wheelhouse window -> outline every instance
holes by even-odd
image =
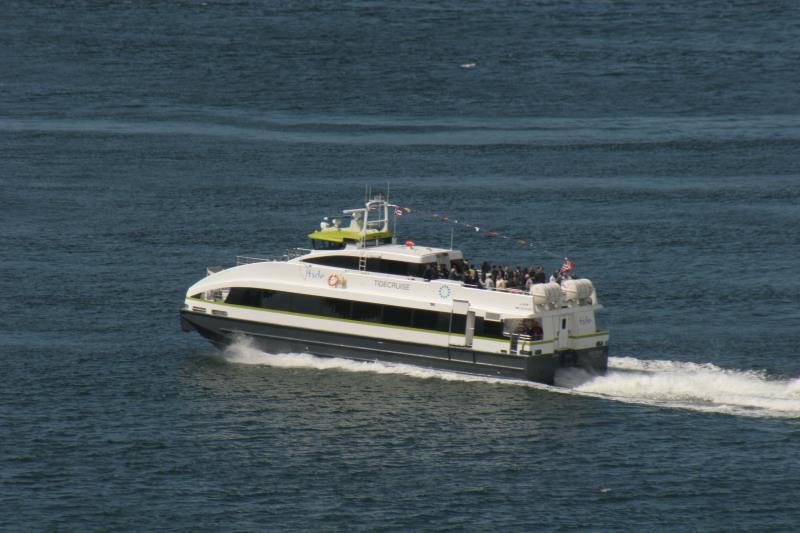
[[[313,249],[318,250],[337,250],[345,248],[345,243],[341,242],[326,241],[322,240],[313,239],[311,240]]]
[[[230,290],[229,288],[222,288],[218,289],[215,289],[195,294],[191,296],[191,298],[217,302],[225,302],[229,294]]]

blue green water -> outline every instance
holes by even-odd
[[[0,374],[0,531],[535,531],[791,531],[797,529],[800,476],[800,95],[800,12],[794,2],[592,2],[282,3],[211,2],[12,2],[4,5],[0,38],[0,219]],[[451,226],[424,214],[432,211],[535,244],[530,247],[456,228],[454,242],[471,259],[555,268],[566,255],[594,282],[605,310],[600,320],[611,332],[611,373],[600,379],[565,371],[551,388],[406,368],[260,353],[244,344],[220,354],[198,336],[181,333],[177,314],[187,287],[203,275],[207,265],[230,264],[236,254],[275,253],[301,245],[322,216],[359,205],[366,186],[387,186],[394,200],[414,210],[397,224],[402,239],[448,247]]]

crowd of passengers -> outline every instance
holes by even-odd
[[[508,265],[500,266],[484,262],[478,271],[467,260],[459,262],[453,261],[448,272],[446,265],[442,264],[435,266],[429,264],[425,269],[423,275],[425,280],[443,279],[456,280],[482,289],[497,290],[508,290],[531,291],[531,285],[550,282],[560,283],[567,279],[573,279],[569,272],[562,272],[557,269],[548,278],[543,266],[525,268],[518,266],[512,270]]]

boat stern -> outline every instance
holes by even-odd
[[[526,379],[536,382],[551,385],[555,384],[555,376],[558,369],[563,368],[579,368],[595,375],[605,375],[608,365],[608,346],[604,345],[586,349],[561,351],[551,354],[533,355],[528,357],[525,368]]]

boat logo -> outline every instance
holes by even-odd
[[[411,290],[410,284],[406,283],[392,281],[382,280],[373,280],[376,287],[408,291]]]
[[[326,277],[320,270],[309,268],[304,269],[303,280],[320,280]]]
[[[346,288],[346,281],[345,277],[335,274],[331,274],[327,279],[327,283],[329,287],[336,288]]]
[[[439,297],[444,300],[448,299],[451,295],[451,288],[448,286],[444,285],[439,287],[438,292]]]

